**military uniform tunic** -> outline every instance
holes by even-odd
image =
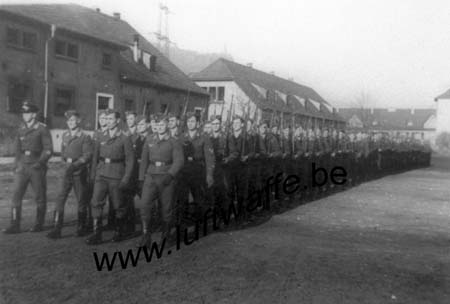
[[[12,206],[18,213],[15,218],[20,219],[20,214],[22,203],[22,199],[30,182],[34,192],[34,196],[37,206],[37,222],[42,224],[45,218],[46,208],[46,181],[47,163],[52,154],[52,141],[50,133],[46,126],[39,122],[35,121],[29,128],[24,124],[19,128],[18,133],[15,139],[15,176],[13,189]]]
[[[175,179],[183,166],[184,162],[183,150],[179,142],[167,134],[161,139],[158,134],[148,134],[142,150],[141,163],[139,173],[139,180],[144,181],[143,190],[141,198],[141,209],[142,219],[147,222],[151,220],[151,213],[154,203],[157,199],[161,205],[161,216],[164,223],[169,223],[172,215],[172,207],[174,192]]]
[[[62,137],[61,156],[65,165],[62,181],[56,203],[56,211],[62,213],[63,215],[65,203],[70,192],[73,187],[78,204],[78,213],[86,213],[88,208],[89,201],[88,184],[88,167],[91,162],[94,147],[93,142],[89,135],[78,129],[74,134],[68,130],[63,133]]]
[[[114,207],[117,218],[123,218],[126,213],[127,203],[123,198],[122,191],[129,184],[135,161],[135,156],[132,144],[131,139],[120,130],[116,129],[113,135],[109,130],[99,134],[93,158],[94,167],[93,168],[93,174],[95,178],[94,190],[92,204],[94,217],[100,217],[105,203],[105,199],[108,194]]]

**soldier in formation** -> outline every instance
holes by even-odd
[[[410,136],[383,133],[353,132],[331,128],[313,128],[309,125],[296,124],[293,118],[290,124],[275,119],[263,120],[257,125],[247,117],[228,115],[227,121],[222,121],[222,115],[211,117],[205,129],[196,113],[184,113],[182,119],[174,113],[153,115],[148,119],[133,112],[126,112],[126,130],[119,129],[120,113],[109,109],[99,113],[99,130],[95,131],[92,139],[80,129],[81,116],[75,111],[66,112],[68,130],[63,134],[61,151],[64,164],[64,172],[54,212],[53,225],[47,237],[60,239],[64,216],[64,206],[72,187],[78,204],[78,221],[77,236],[85,235],[90,231],[89,222],[91,207],[93,232],[86,241],[89,245],[102,243],[102,220],[104,207],[109,200],[114,217],[114,233],[112,241],[121,241],[133,232],[137,221],[142,223],[142,235],[138,246],[150,246],[152,238],[152,215],[156,209],[161,222],[162,240],[170,236],[172,225],[185,219],[189,224],[203,220],[204,213],[211,209],[225,210],[235,207],[237,220],[241,223],[252,221],[255,214],[267,215],[271,209],[271,202],[280,204],[284,201],[308,201],[384,175],[430,165],[430,151],[423,138],[418,140]],[[52,153],[51,138],[46,126],[36,121],[37,107],[27,101],[22,108],[23,125],[19,130],[16,140],[15,179],[10,225],[4,233],[20,233],[21,201],[29,182],[33,185],[37,207],[36,223],[32,231],[42,231],[46,210],[46,164]],[[301,191],[284,193],[276,183],[268,183],[271,179],[297,175],[302,183]],[[329,171],[338,166],[348,171],[344,183],[335,184],[322,176],[312,179],[319,167]],[[250,199],[254,193],[258,193],[256,203]],[[89,188],[94,188],[90,198]]]

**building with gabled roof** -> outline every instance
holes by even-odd
[[[315,91],[311,88],[283,78],[256,69],[249,65],[245,66],[226,59],[220,58],[200,72],[190,75],[194,81],[210,93],[209,115],[222,115],[222,119],[226,119],[231,111],[235,114],[248,116],[258,122],[262,119],[273,119],[273,116],[290,124],[293,116],[296,123],[300,123],[304,126],[315,127],[345,126],[345,121],[335,113],[334,108]]]
[[[447,132],[450,133],[450,89],[435,98],[435,102],[437,103],[437,108],[436,112],[437,116],[436,129],[437,134],[439,134],[443,132]]]
[[[351,130],[367,130],[375,132],[386,132],[392,135],[411,135],[417,138],[423,138],[431,140],[435,137],[436,125],[436,109],[400,108],[354,108],[341,108],[337,109],[338,113],[347,121],[347,128]]]
[[[70,108],[76,108],[84,117],[84,127],[91,130],[95,128],[98,110],[113,107],[121,111],[131,110],[147,114],[168,110],[179,114],[188,100],[189,110],[205,108],[210,95],[198,86],[131,26],[116,13],[112,16],[75,4],[25,4],[23,5],[0,5],[0,107],[12,114],[6,119],[11,119],[18,110],[23,99],[33,99],[41,109],[46,122],[53,129],[65,128],[64,112]]]

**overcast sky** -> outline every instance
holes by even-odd
[[[224,48],[238,63],[252,62],[255,68],[271,71],[282,77],[293,77],[296,82],[310,86],[336,107],[355,103],[359,96],[365,95],[369,106],[384,107],[433,107],[433,98],[450,88],[450,1],[446,0],[339,0],[268,0],[262,1],[224,0],[167,0],[167,5],[173,13],[169,15],[169,36],[179,47],[202,52],[223,52]],[[123,18],[146,36],[158,29],[158,0],[71,0],[67,1],[44,1],[49,2],[70,2],[100,9],[106,13],[120,12]],[[0,3],[42,3],[43,1],[27,1],[0,0]]]

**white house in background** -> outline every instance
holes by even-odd
[[[356,130],[363,129],[375,132],[383,132],[388,133],[394,136],[399,135],[412,136],[418,139],[423,138],[433,143],[436,133],[436,110],[432,108],[425,108],[421,109],[413,108],[339,108],[338,112],[347,122],[347,128]]]
[[[345,121],[338,115],[330,104],[326,101],[313,89],[283,78],[255,69],[250,65],[242,65],[222,58],[217,60],[201,71],[191,76],[195,83],[210,93],[210,101],[207,116],[222,115],[222,120],[226,120],[230,112],[239,115],[246,115],[258,122],[262,119],[275,119],[289,125],[294,121],[298,124],[308,125],[312,127],[325,127],[336,126],[341,128],[345,127]]]
[[[450,134],[450,89],[444,93],[435,98],[435,100],[437,103],[436,127],[436,130],[437,134],[438,134],[442,132],[449,132]]]

